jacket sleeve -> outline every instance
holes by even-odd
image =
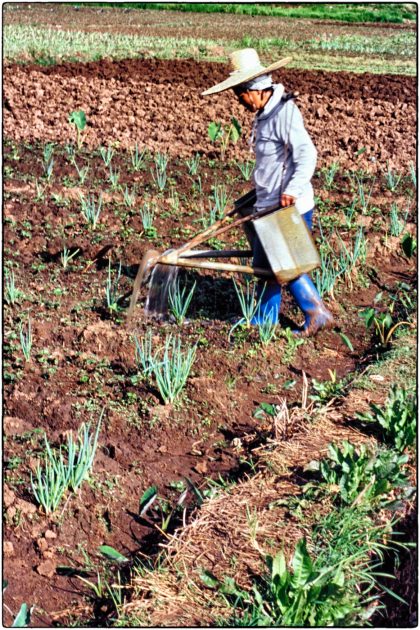
[[[282,194],[287,194],[298,198],[302,193],[304,188],[310,181],[315,171],[317,156],[317,151],[304,125],[303,118],[301,113],[293,101],[288,101],[282,111],[282,115],[279,117],[280,127],[280,133],[284,141],[288,146],[287,150],[288,154],[286,165],[285,181],[288,181]]]

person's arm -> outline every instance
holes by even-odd
[[[281,206],[285,207],[293,204],[298,197],[302,194],[304,188],[310,181],[315,171],[317,155],[316,149],[306,129],[305,129],[302,115],[293,101],[288,101],[282,111],[281,124],[281,132],[282,136],[288,143],[288,156],[292,156],[293,173],[284,190],[281,197]]]

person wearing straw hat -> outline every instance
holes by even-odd
[[[311,179],[315,171],[317,152],[303,122],[302,116],[291,95],[286,95],[283,84],[273,84],[271,73],[289,63],[290,58],[284,58],[268,66],[263,66],[255,49],[247,48],[233,52],[230,56],[232,71],[227,79],[202,92],[203,97],[232,89],[241,104],[249,111],[256,114],[253,126],[250,143],[255,150],[256,162],[253,174],[256,195],[255,212],[275,206],[286,207],[294,204],[311,232],[314,207],[314,196]],[[303,274],[286,285],[305,316],[305,320],[302,330],[296,332],[305,336],[313,335],[322,329],[333,326],[333,316],[326,308],[314,284],[308,274]],[[258,295],[261,301],[259,311],[253,321],[254,325],[260,323],[268,316],[273,323],[278,321],[282,295],[280,286],[275,279],[266,282],[258,281]],[[253,267],[271,267],[258,240],[253,250]]]

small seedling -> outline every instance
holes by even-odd
[[[392,308],[386,312],[378,312],[374,307],[370,307],[365,309],[359,313],[360,317],[365,321],[366,328],[374,328],[376,338],[382,348],[386,348],[391,341],[391,339],[395,332],[400,326],[405,325],[411,326],[410,322],[404,321],[394,323],[392,317]]]
[[[143,207],[140,211],[141,220],[143,225],[144,233],[148,238],[155,238],[157,234],[157,229],[153,226],[155,215],[154,210],[146,203],[144,203]]]
[[[248,160],[244,162],[239,162],[238,161],[237,166],[241,173],[243,178],[245,181],[249,181],[251,178],[252,173],[255,167],[255,160]]]
[[[31,356],[32,344],[32,336],[31,321],[28,316],[27,329],[25,333],[23,326],[23,322],[20,322],[19,327],[19,332],[21,348],[26,362],[29,362]]]
[[[174,402],[184,387],[192,367],[196,353],[196,346],[188,346],[182,351],[180,337],[173,337],[169,334],[165,340],[162,358],[159,359],[159,351],[156,353],[153,371],[159,391],[165,404]]]
[[[333,187],[335,177],[340,167],[339,162],[333,162],[327,167],[321,168],[321,173],[323,176],[324,181],[324,185],[327,190],[331,190]]]
[[[130,150],[131,160],[132,165],[134,170],[137,171],[141,170],[146,158],[147,154],[147,148],[140,150],[136,142],[135,148]]]
[[[80,151],[83,141],[82,137],[82,133],[86,126],[87,121],[86,116],[83,110],[77,110],[79,111],[74,111],[69,114],[68,120],[70,124],[74,124],[76,128],[77,132],[77,146]]]
[[[286,327],[280,331],[280,336],[286,339],[286,345],[283,349],[281,358],[281,362],[286,365],[290,364],[293,360],[295,356],[298,347],[305,343],[305,339],[298,335],[294,334],[290,327]]]
[[[260,341],[263,346],[268,346],[270,342],[274,339],[278,328],[278,324],[277,320],[273,315],[273,308],[268,312],[263,314],[262,318],[258,318],[257,328],[258,330]]]
[[[154,160],[155,164],[155,172],[152,171],[152,176],[155,183],[159,191],[161,192],[165,189],[167,181],[167,168],[169,160],[168,156],[164,154],[158,152],[155,156]]]
[[[21,294],[20,290],[16,288],[15,280],[15,276],[13,271],[6,270],[5,277],[5,296],[6,302],[10,305],[15,304],[18,300]]]
[[[131,208],[134,207],[136,197],[136,193],[134,189],[130,192],[127,186],[126,185],[123,194],[123,199],[124,203],[127,208]]]
[[[117,189],[120,176],[120,172],[118,171],[114,171],[111,164],[110,166],[109,164],[109,182],[111,183],[111,187],[114,191],[115,190]]]
[[[231,123],[223,125],[221,122],[211,122],[208,127],[208,134],[210,139],[213,143],[220,142],[221,148],[221,158],[224,162],[227,148],[230,142],[236,144],[240,137],[242,132],[240,124],[236,118],[232,116]]]
[[[98,202],[96,201],[94,195],[88,196],[87,198],[80,192],[79,196],[81,203],[81,211],[86,221],[91,228],[95,229],[99,220],[102,209],[102,193],[99,194]]]
[[[186,165],[190,176],[194,176],[197,175],[199,167],[200,161],[200,156],[197,152],[192,158],[188,159],[185,160]]]
[[[316,379],[312,379],[312,385],[316,393],[311,395],[311,399],[320,404],[325,404],[334,398],[341,397],[344,393],[346,385],[345,379],[337,379],[337,375],[335,370],[328,369],[330,376],[330,381],[317,381]]]
[[[81,185],[83,185],[85,181],[89,171],[89,166],[79,167],[75,159],[73,159],[73,163],[75,167],[78,174],[79,180]]]
[[[385,181],[387,189],[392,192],[396,191],[402,178],[402,174],[394,173],[387,160],[387,168],[385,172]]]
[[[109,167],[111,163],[114,154],[114,150],[111,146],[105,147],[101,146],[99,150],[100,155],[106,167]]]
[[[245,289],[234,280],[234,286],[240,305],[243,317],[236,322],[229,332],[229,339],[233,332],[238,326],[242,326],[248,329],[251,327],[251,321],[260,309],[261,305],[261,301],[264,293],[265,287],[257,298],[257,284],[246,279],[245,285]]]
[[[79,253],[80,249],[77,249],[72,252],[66,247],[64,247],[63,251],[60,256],[61,263],[64,269],[66,270],[69,264],[75,256]]]
[[[110,312],[117,312],[119,309],[118,303],[121,297],[118,293],[118,286],[121,276],[121,261],[119,264],[118,271],[115,279],[112,279],[111,262],[109,258],[108,265],[108,271],[106,287],[106,301],[107,307]]]

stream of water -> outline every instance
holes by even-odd
[[[168,298],[170,288],[176,281],[179,269],[176,265],[164,265],[156,264],[151,274],[148,293],[146,300],[144,309],[146,317],[154,317],[159,319],[163,319],[167,316],[168,308]]]

